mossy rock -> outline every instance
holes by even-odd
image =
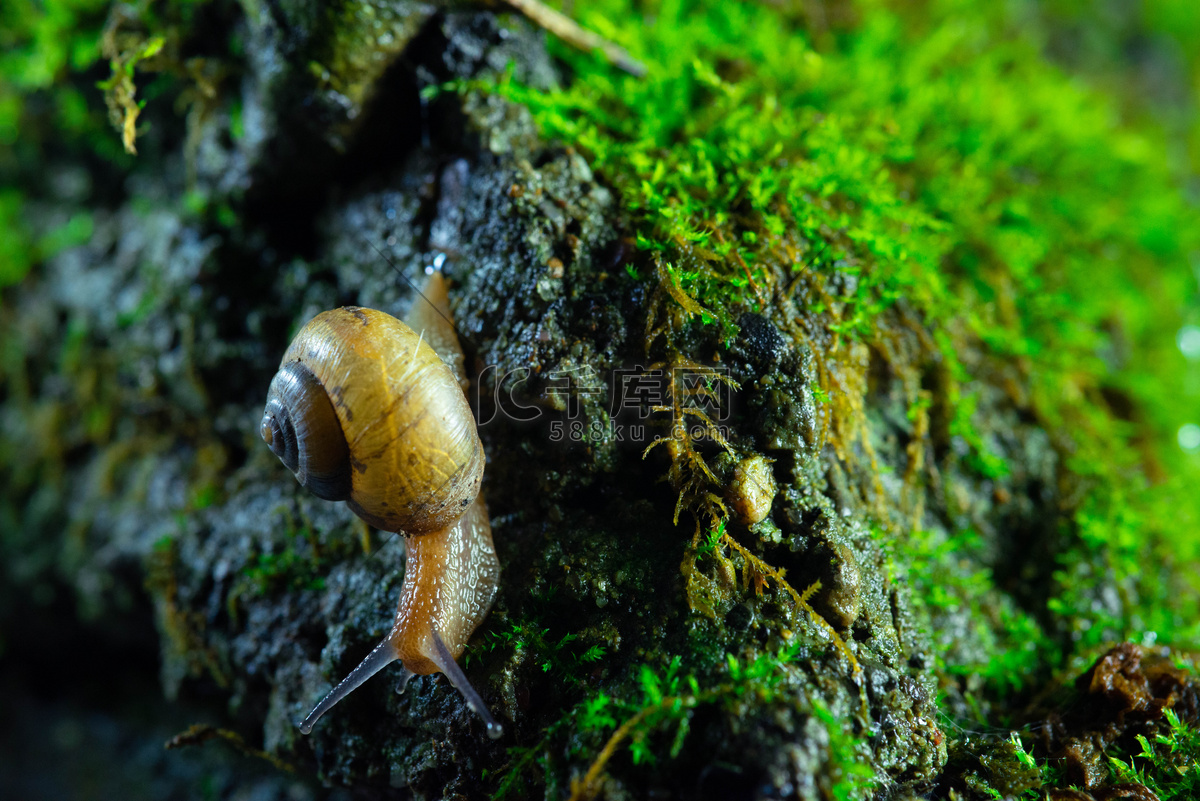
[[[1200,386],[1186,337],[1200,319],[1192,270],[1200,239],[1187,144],[1196,111],[1180,104],[1172,129],[1136,118],[1137,103],[1079,86],[1036,48],[1036,33],[1070,30],[1070,15],[1018,26],[984,3],[932,4],[918,12],[867,4],[792,7],[739,3],[590,3],[579,21],[621,43],[649,69],[640,79],[542,34],[525,19],[484,9],[351,0],[331,6],[216,2],[114,11],[107,28],[117,82],[139,99],[136,161],[98,143],[100,123],[63,128],[64,105],[97,78],[54,56],[56,82],[0,84],[0,166],[16,188],[0,197],[0,218],[19,226],[0,276],[27,277],[0,297],[4,577],[0,652],[14,688],[48,682],[26,643],[63,665],[86,642],[92,675],[69,703],[91,709],[89,690],[124,670],[143,679],[117,695],[124,711],[150,702],[217,725],[222,740],[253,756],[365,795],[406,797],[965,798],[1096,792],[1136,782],[1171,798],[1195,773],[1196,546],[1198,443],[1187,438]],[[507,734],[494,743],[442,676],[420,677],[397,695],[383,674],[360,689],[303,738],[293,724],[388,631],[404,564],[399,538],[369,530],[346,509],[307,496],[256,437],[265,390],[292,333],[321,309],[355,303],[401,314],[417,299],[410,284],[433,265],[446,272],[488,463],[484,486],[504,574],[498,599],[461,661]],[[1144,736],[1148,753],[1128,768],[1076,751],[1094,730],[1125,767]],[[1129,687],[1131,716],[1087,675]],[[29,134],[10,148],[1,134],[10,116]],[[1081,674],[1074,702],[1053,692]],[[1170,754],[1190,755],[1191,767],[1173,775]],[[81,119],[104,120],[98,93]]]

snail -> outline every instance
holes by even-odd
[[[485,457],[466,396],[462,353],[449,318],[446,285],[440,273],[432,274],[423,293],[430,303],[418,300],[405,323],[381,311],[347,306],[319,314],[303,327],[287,349],[271,385],[261,427],[261,437],[306,488],[322,499],[342,500],[367,523],[382,530],[403,533],[407,549],[406,569],[393,627],[385,639],[317,705],[299,727],[305,735],[326,711],[380,670],[398,659],[404,667],[400,690],[412,676],[443,672],[496,739],[502,731],[456,662],[470,636],[488,612],[498,588],[499,569],[485,502],[479,493]]]

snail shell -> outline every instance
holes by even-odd
[[[418,333],[385,312],[357,307],[346,307],[320,313],[298,333],[283,357],[280,369],[271,383],[261,428],[263,439],[308,490],[327,500],[344,500],[364,521],[382,530],[418,535],[446,527],[462,516],[479,492],[485,458],[470,409],[456,377]]]

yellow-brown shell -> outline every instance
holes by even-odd
[[[420,534],[444,528],[463,515],[478,494],[485,460],[472,415],[458,380],[423,338],[402,322],[383,312],[364,308],[346,307],[320,313],[297,334],[284,356],[280,368],[299,361],[311,371],[330,399],[350,450],[351,487],[348,505],[371,525],[384,530]]]

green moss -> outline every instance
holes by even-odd
[[[110,59],[112,74],[107,80],[100,82],[97,87],[104,92],[112,126],[122,133],[123,146],[128,153],[136,154],[137,119],[146,101],[136,99],[135,70],[162,69],[156,63],[166,43],[165,37],[159,36],[126,35],[120,39],[112,26],[105,36],[105,55]]]
[[[81,77],[100,60],[106,20],[124,19],[122,10],[111,16],[112,4],[109,0],[55,0],[43,3],[16,0],[0,7],[0,183],[39,160],[43,142],[53,139],[56,147],[66,146],[92,152],[117,163],[127,163],[119,148],[105,130],[100,91]],[[19,282],[34,265],[62,249],[89,241],[93,223],[86,213],[77,213],[66,223],[38,237],[25,217],[26,197],[16,189],[0,191],[0,230],[6,232],[0,243],[0,288]],[[114,66],[114,77],[100,86],[111,94],[119,84],[127,93],[120,114],[130,113],[130,133],[139,106],[133,99],[134,64],[152,54],[144,47],[137,57]],[[155,48],[161,48],[163,39],[150,39]]]
[[[45,89],[61,81],[67,71],[85,68],[99,58],[100,23],[110,4],[109,0],[56,0],[44,3],[27,0],[13,0],[0,9],[0,86],[7,82],[21,90]]]
[[[270,595],[280,591],[305,589],[314,590],[324,589],[324,578],[318,573],[321,567],[314,559],[289,548],[279,553],[259,553],[254,561],[243,569],[243,575],[253,586],[259,595]]]
[[[1165,716],[1168,724],[1165,732],[1155,735],[1152,740],[1143,735],[1136,736],[1142,750],[1128,759],[1109,757],[1114,782],[1137,782],[1148,788],[1162,801],[1173,801],[1177,799],[1193,799],[1200,796],[1200,731],[1186,726],[1172,709],[1166,709]]]
[[[1030,43],[959,23],[953,14],[974,11],[967,3],[937,4],[920,41],[912,39],[903,19],[876,8],[839,51],[822,54],[774,12],[752,4],[648,4],[649,24],[624,3],[591,4],[583,21],[611,33],[652,67],[643,81],[561,52],[578,67],[578,78],[564,91],[545,93],[505,81],[497,90],[531,108],[544,133],[583,149],[635,216],[637,245],[662,267],[660,283],[690,318],[718,323],[727,340],[738,310],[757,304],[749,284],[771,286],[773,272],[792,273],[806,289],[798,299],[823,318],[826,330],[872,338],[876,315],[903,296],[939,331],[939,355],[963,384],[982,375],[961,365],[970,342],[983,341],[991,358],[1025,359],[1047,421],[1075,412],[1070,394],[1097,390],[1113,372],[1096,357],[1115,314],[1123,337],[1162,341],[1164,322],[1179,320],[1180,308],[1161,316],[1151,297],[1188,297],[1186,259],[1197,242],[1194,212],[1174,188],[1175,178],[1153,132],[1120,129],[1111,107],[1044,64]],[[974,423],[970,393],[961,394],[952,432],[971,448],[970,466],[985,479],[1003,476],[1008,468],[987,446]],[[664,335],[671,351],[680,323],[650,332]],[[1145,375],[1137,365],[1121,379],[1136,385]]]
[[[377,80],[420,29],[426,18],[407,3],[381,2],[377,0],[351,0],[331,4],[324,12],[330,35],[321,61],[310,62],[309,69],[320,84],[342,95],[354,106],[361,106],[367,99]]]
[[[44,3],[16,0],[0,8],[0,174],[18,169],[20,164],[33,162],[41,140],[52,134],[64,143],[92,150],[105,157],[120,160],[120,151],[104,134],[104,123],[97,92],[89,86],[84,90],[76,78],[99,60],[103,24],[111,4],[108,0],[56,0]]]
[[[1176,188],[1181,177],[1159,130],[1122,127],[1111,104],[1045,63],[1028,38],[962,22],[957,14],[976,14],[990,25],[995,15],[967,2],[932,3],[911,21],[875,5],[832,51],[819,51],[785,18],[758,4],[590,4],[581,21],[608,33],[651,67],[647,79],[637,80],[562,48],[578,74],[566,89],[543,93],[505,80],[495,90],[528,106],[545,134],[583,149],[633,214],[638,246],[664,268],[665,278],[728,329],[737,310],[757,302],[748,282],[767,286],[780,268],[808,285],[808,307],[835,333],[873,339],[877,316],[902,296],[921,313],[953,378],[949,400],[955,410],[950,433],[970,447],[967,466],[981,478],[1003,478],[1008,468],[989,448],[967,385],[989,379],[1002,361],[1017,360],[1036,416],[1075,453],[1070,465],[1090,499],[1076,516],[1080,546],[1064,559],[1085,558],[1097,544],[1123,569],[1132,565],[1124,540],[1150,541],[1155,521],[1145,521],[1135,536],[1113,523],[1151,501],[1143,492],[1111,492],[1158,460],[1194,476],[1197,466],[1168,445],[1186,399],[1197,401],[1195,381],[1185,388],[1186,365],[1173,349],[1174,331],[1187,314],[1196,314],[1189,258],[1200,246],[1196,210]],[[1134,425],[1119,419],[1101,393],[1127,392],[1146,416]],[[1174,525],[1167,527],[1185,559],[1193,554],[1197,537]],[[1108,353],[1123,344],[1139,356],[1116,360]],[[1152,454],[1135,440],[1153,438]]]
[[[31,236],[26,227],[21,215],[22,199],[19,191],[7,188],[0,191],[0,229],[6,233],[0,240],[0,288],[13,285],[21,281],[32,267],[35,252]]]
[[[618,190],[640,257],[624,266],[628,279],[651,289],[645,350],[668,364],[695,358],[698,343],[731,343],[742,311],[806,316],[805,328],[831,361],[844,357],[847,341],[864,342],[886,355],[898,314],[923,332],[926,359],[938,365],[937,401],[953,451],[938,477],[967,493],[1008,486],[1014,475],[992,415],[997,391],[1050,436],[1050,448],[1060,460],[1054,581],[1040,586],[997,586],[974,532],[951,535],[885,528],[941,650],[938,675],[968,706],[977,692],[999,700],[1017,697],[1061,671],[1078,671],[1102,646],[1126,639],[1200,645],[1195,569],[1200,543],[1200,459],[1175,446],[1175,433],[1200,407],[1200,378],[1174,345],[1180,325],[1200,321],[1192,264],[1200,250],[1200,214],[1183,189],[1194,160],[1181,156],[1179,128],[1124,114],[1134,103],[1102,93],[1046,61],[1042,29],[1027,22],[1031,5],[942,0],[905,7],[861,1],[837,30],[822,29],[763,3],[606,1],[576,9],[581,23],[614,39],[650,69],[641,81],[560,45],[555,52],[572,70],[567,86],[547,92],[514,80],[459,88],[495,92],[530,109],[543,135],[583,151],[601,179]],[[724,511],[706,503],[717,485],[702,463],[690,472],[675,469],[689,454],[687,442],[673,442],[671,477],[703,533],[722,525]],[[835,447],[863,423],[852,391],[823,375],[819,391],[833,407]],[[1168,0],[1147,5],[1143,24],[1161,32],[1200,24]],[[913,388],[926,379],[899,361],[891,366]],[[909,422],[933,412],[913,390]],[[938,625],[966,618],[973,629],[961,643],[956,631]],[[1083,7],[1059,2],[1051,14],[1085,14]],[[1182,139],[1197,142],[1194,112]],[[710,550],[698,532],[696,552]]]
[[[964,738],[951,759],[962,764],[958,771],[968,798],[991,799],[1020,799],[1024,801],[1037,801],[1047,794],[1040,788],[1061,786],[1059,771],[1045,759],[1039,760],[1027,751],[1025,745],[1016,732],[1010,732],[1006,738],[975,739],[970,737]],[[950,797],[964,797],[960,794]]]
[[[977,532],[967,530],[950,537],[923,531],[912,532],[905,552],[909,557],[905,579],[912,588],[914,600],[922,613],[932,620],[938,672],[945,677],[971,681],[972,688],[997,696],[1019,689],[1041,669],[1033,656],[1053,645],[1039,624],[996,589],[990,570],[968,568],[981,546]],[[967,632],[956,631],[948,623],[965,610],[972,627]]]
[[[241,575],[227,595],[227,606],[235,616],[243,595],[272,596],[284,592],[306,590],[322,590],[325,586],[325,576],[332,565],[355,554],[356,549],[363,546],[346,537],[336,537],[325,543],[314,530],[313,526],[302,517],[298,519],[290,508],[283,513],[286,523],[274,547],[259,548],[248,554],[240,570]]]
[[[150,97],[175,90],[194,110],[189,137],[195,137],[197,123],[212,110],[217,101],[217,85],[227,67],[203,56],[186,57],[196,11],[210,0],[173,0],[164,4],[141,3],[131,6],[116,6],[110,13],[101,41],[102,55],[108,60],[111,72],[110,77],[96,85],[102,90],[112,126],[121,133],[122,146],[127,154],[136,154],[135,142],[139,133],[137,121],[148,99],[139,97],[138,79],[154,73],[165,73],[170,77],[163,77],[139,89]],[[225,45],[223,58],[237,45],[231,38]],[[195,147],[194,141],[189,141],[188,151]]]
[[[19,283],[39,261],[49,258],[63,250],[84,244],[89,241],[93,231],[93,217],[89,211],[77,211],[63,223],[37,237],[31,232],[24,216],[24,199],[19,191],[14,189],[2,189],[0,193],[0,229],[6,233],[0,242],[0,289]]]
[[[503,648],[519,649],[528,653],[544,673],[548,673],[573,686],[581,688],[586,687],[586,673],[606,655],[607,647],[597,638],[584,633],[572,632],[552,637],[548,628],[538,628],[528,623],[510,625],[507,629],[490,632],[487,651]],[[464,663],[470,665],[470,651]]]
[[[822,796],[839,800],[866,799],[878,780],[867,759],[868,751],[865,741],[848,731],[852,724],[842,715],[834,715],[817,697],[797,692],[797,665],[804,647],[798,639],[790,645],[743,662],[727,654],[721,683],[703,683],[696,675],[684,671],[678,655],[659,668],[643,663],[626,676],[628,685],[621,694],[599,691],[591,694],[544,730],[543,737],[529,746],[510,749],[508,766],[495,779],[495,799],[518,797],[527,790],[522,780],[533,768],[541,766],[547,790],[551,789],[553,770],[548,757],[558,740],[570,736],[569,754],[574,758],[592,758],[586,772],[572,781],[571,798],[586,798],[595,792],[610,761],[626,758],[635,768],[677,759],[684,748],[694,710],[709,705],[720,705],[725,713],[736,717],[747,703],[805,707],[802,718],[811,718],[823,732],[820,759],[823,767],[820,779]]]

